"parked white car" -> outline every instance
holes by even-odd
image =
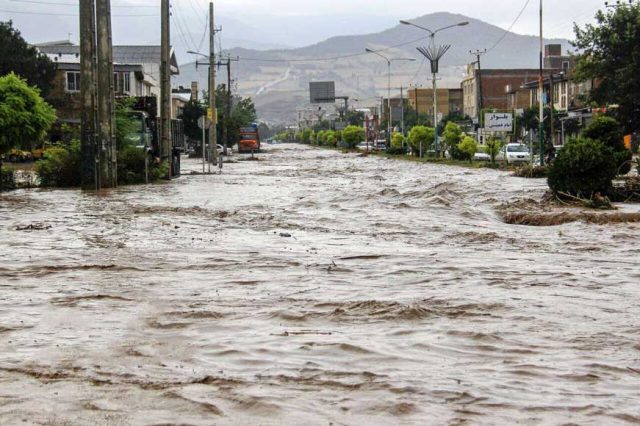
[[[490,161],[491,159],[490,155],[485,152],[481,150],[482,151],[475,152],[473,160],[476,161]]]
[[[503,148],[501,153],[499,157],[500,160],[505,161],[509,164],[529,163],[531,160],[530,152],[528,147],[522,144],[512,143],[513,144],[508,144]]]

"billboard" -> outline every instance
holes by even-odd
[[[323,82],[309,82],[310,96],[310,101],[312,104],[325,103],[335,103],[335,81],[327,81]]]
[[[492,132],[512,132],[513,128],[513,115],[510,113],[486,113],[484,125],[485,131]]]

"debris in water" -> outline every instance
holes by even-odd
[[[51,229],[52,227],[53,226],[49,225],[43,223],[37,222],[27,225],[20,225],[16,226],[15,230],[18,231],[38,231]]]

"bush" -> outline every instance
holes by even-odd
[[[548,173],[548,167],[544,166],[537,165],[533,166],[529,164],[519,166],[519,167],[515,169],[514,174],[516,177],[529,178],[542,178],[547,177]]]
[[[478,145],[475,139],[469,136],[465,136],[458,146],[459,151],[463,154],[465,160],[472,162],[473,159],[478,149]]]
[[[355,149],[360,142],[364,140],[365,136],[365,132],[363,127],[358,126],[350,125],[343,130],[342,135],[343,142],[348,149]]]
[[[44,159],[36,163],[35,170],[40,179],[41,186],[48,187],[76,187],[81,185],[81,176],[80,169],[81,165],[80,142],[74,139],[68,146],[63,147],[61,146],[48,149],[44,155]]]
[[[416,155],[420,155],[420,146],[422,142],[422,154],[426,153],[430,149],[433,144],[435,135],[434,129],[429,127],[423,126],[414,126],[409,133],[408,138],[409,145],[415,156]]]
[[[330,131],[325,131],[324,135],[324,139],[325,145],[332,147],[336,147],[337,145],[337,141],[336,134],[334,131],[328,130]]]
[[[613,118],[605,116],[599,116],[581,133],[583,137],[601,142],[605,147],[609,147],[613,150],[617,168],[617,174],[626,175],[630,171],[632,166],[631,161],[633,156],[632,152],[627,149],[624,143],[624,136],[621,125]]]
[[[12,169],[6,168],[0,168],[0,183],[1,181],[0,190],[3,191],[12,190],[16,188],[15,181],[14,173]]]
[[[387,148],[386,152],[391,155],[402,155],[406,154],[406,148],[404,145],[405,138],[401,133],[397,133],[397,132],[392,135],[390,147]]]
[[[556,193],[563,192],[571,195],[590,199],[597,193],[605,194],[612,188],[612,181],[617,173],[616,163],[612,149],[604,146],[601,142],[584,138],[576,138],[567,142],[549,169],[548,174],[548,185]]]

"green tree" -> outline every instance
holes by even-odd
[[[473,161],[474,156],[478,150],[478,145],[475,139],[469,136],[465,136],[458,146],[458,149],[463,153],[465,157],[469,162]]]
[[[192,140],[201,141],[202,139],[202,130],[198,125],[198,120],[204,115],[206,115],[206,107],[196,101],[191,100],[183,108],[182,114],[179,118],[183,120],[185,136]],[[205,138],[208,136],[205,131]]]
[[[44,136],[56,118],[55,110],[41,98],[39,89],[29,86],[25,80],[12,73],[0,78],[0,154],[4,153],[14,147],[20,147],[24,149],[32,149]]]
[[[324,130],[322,130],[318,132],[316,138],[317,145],[321,146],[326,145],[326,131]]]
[[[349,125],[343,130],[342,135],[343,141],[346,145],[348,149],[355,149],[359,143],[363,141],[365,137],[365,132],[363,127],[353,125]]]
[[[28,85],[38,87],[42,95],[46,97],[51,88],[51,84],[56,74],[56,66],[46,55],[40,54],[36,48],[28,44],[23,38],[18,30],[14,29],[11,21],[7,22],[0,22],[0,76],[8,74],[12,72],[26,80]]]
[[[423,156],[431,147],[434,141],[434,129],[429,127],[418,125],[420,126],[414,126],[410,131],[408,135],[408,139],[409,145],[415,155],[420,155],[421,147],[422,144],[422,152]]]
[[[457,146],[460,142],[462,138],[462,131],[459,125],[450,120],[445,126],[444,131],[445,149],[449,149],[454,146],[458,147]]]
[[[597,193],[604,195],[611,189],[613,179],[616,175],[617,169],[612,149],[604,146],[601,142],[583,138],[575,138],[567,142],[549,169],[548,183],[550,188],[556,193],[561,192],[576,196],[590,199]]]
[[[599,116],[583,131],[582,135],[584,138],[591,139],[601,142],[604,146],[612,149],[618,170],[620,174],[627,174],[631,169],[633,155],[631,151],[627,149],[624,143],[624,136],[623,131],[619,123],[613,118],[605,116]]]
[[[496,158],[503,146],[502,141],[496,138],[491,137],[486,141],[484,149],[485,153],[489,155],[491,159],[491,164],[494,168],[496,165]]]
[[[404,146],[405,138],[402,133],[396,132],[392,134],[391,142],[391,146],[387,149],[386,153],[393,155],[401,155],[406,153],[406,147]]]
[[[311,129],[307,128],[305,128],[304,130],[303,128],[301,142],[306,144],[310,144],[311,142],[311,135],[313,131]]]
[[[421,113],[417,113],[409,104],[405,108],[405,115],[404,113],[405,121],[405,126],[408,130],[418,125],[425,126],[429,126],[433,124],[433,118],[427,114]]]
[[[325,137],[324,135],[325,143],[326,145],[332,147],[336,147],[337,143],[336,132],[330,130],[325,132]]]
[[[575,78],[581,81],[597,80],[598,84],[591,90],[590,99],[601,105],[619,104],[616,114],[625,129],[629,133],[640,130],[640,87],[637,70],[640,69],[640,4],[635,3],[630,5],[625,4],[605,12],[600,10],[595,16],[596,24],[588,24],[584,27],[574,26],[576,39],[573,45],[582,52],[575,70]]]
[[[363,126],[365,118],[365,116],[364,112],[360,111],[359,111],[350,110],[346,112],[345,118],[348,125]]]

